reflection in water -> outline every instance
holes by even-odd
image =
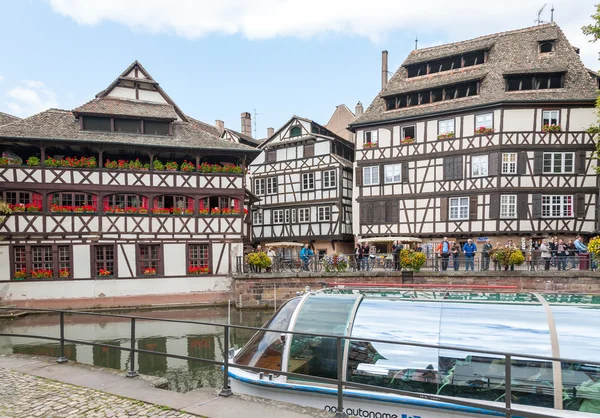
[[[126,349],[131,346],[129,319],[91,316],[76,315],[65,317],[65,338],[123,347],[125,351],[107,347],[94,347],[86,345],[65,344],[65,355],[69,360],[109,368],[125,370],[129,367],[129,353]],[[223,359],[223,329],[214,325],[205,325],[165,323],[137,319],[136,324],[136,345],[139,349],[220,361]],[[219,366],[192,360],[183,360],[139,352],[136,356],[136,369],[139,373],[166,378],[169,382],[169,389],[184,392],[201,387],[222,387],[222,372]],[[59,337],[58,315],[37,315],[0,323],[0,332]],[[0,337],[0,354],[12,353],[56,357],[60,356],[60,345],[39,339],[12,337]],[[198,321],[213,324],[227,324],[227,309],[218,308],[169,311],[148,311],[132,314],[138,316]],[[260,327],[271,317],[272,311],[232,311],[231,320],[232,325],[240,325]],[[240,348],[252,337],[254,331],[231,329],[231,347]]]

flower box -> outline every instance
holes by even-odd
[[[25,208],[27,212],[41,212],[42,208],[42,206],[31,203],[25,205]]]
[[[146,268],[143,273],[145,275],[156,275],[156,269],[154,268]]]
[[[100,269],[98,275],[102,277],[112,276],[112,272],[106,269]]]
[[[489,135],[495,133],[494,128],[487,128],[483,126],[481,127],[480,127],[475,130],[475,134],[480,135]]]
[[[363,144],[363,148],[374,148],[378,147],[378,142],[367,142]]]
[[[178,169],[178,165],[177,163],[173,161],[170,161],[166,163],[165,166],[166,171],[177,171]]]
[[[14,212],[24,212],[26,209],[26,205],[22,204],[9,204],[9,208]]]
[[[40,166],[40,159],[37,157],[31,156],[33,157],[29,157],[29,158],[26,162],[27,165],[30,166]]]
[[[15,272],[13,278],[13,279],[18,281],[23,280],[26,278],[26,270],[24,269],[16,271]]]
[[[546,133],[557,132],[561,132],[561,125],[557,124],[544,124],[542,128],[542,132]]]
[[[408,136],[404,138],[401,141],[402,144],[411,144],[415,142],[414,138]]]
[[[31,277],[34,279],[48,279],[52,278],[53,272],[52,270],[41,269],[39,270],[32,270],[31,273]]]
[[[49,167],[55,167],[78,168],[97,168],[97,161],[95,157],[66,157],[63,159],[56,159],[48,156],[44,162],[44,166]]]
[[[439,140],[443,140],[448,139],[455,138],[455,133],[453,132],[449,132],[447,133],[438,135],[437,138]]]
[[[70,276],[70,270],[67,268],[63,269],[62,268],[59,272],[59,276],[62,278],[69,278]]]
[[[198,166],[198,171],[204,173],[224,173],[238,175],[242,175],[244,171],[242,167],[232,164],[227,164],[223,165],[217,164],[211,164],[204,162]]]
[[[192,275],[196,275],[207,274],[210,272],[209,268],[205,266],[190,266],[188,269],[188,274]]]
[[[23,164],[22,163],[22,160],[18,159],[2,157],[1,159],[0,157],[0,166],[19,165]]]
[[[195,165],[184,160],[184,161],[181,165],[180,169],[184,172],[191,172],[195,171],[196,168]]]

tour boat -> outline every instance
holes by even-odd
[[[505,354],[511,355],[511,416],[597,417],[600,411],[600,296],[527,293],[495,293],[476,291],[381,288],[357,288],[337,286],[303,294],[286,302],[264,327],[273,331],[258,331],[249,342],[232,356],[229,372],[231,391],[360,417],[415,418],[506,416],[498,409],[505,407]],[[320,378],[338,379],[336,339],[322,335],[349,337],[342,347],[342,378],[346,383],[343,392],[343,411],[338,411],[337,385],[314,381]],[[236,364],[267,369],[273,372],[256,372],[237,368]],[[381,341],[393,341],[421,345],[398,345]],[[281,375],[280,371],[301,374],[293,377]],[[528,356],[548,357],[537,360]],[[358,389],[352,383],[364,385]]]

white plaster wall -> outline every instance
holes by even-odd
[[[231,277],[200,276],[202,277],[183,277],[144,279],[112,279],[71,281],[58,286],[56,282],[11,282],[4,285],[7,289],[6,294],[6,301],[48,299],[96,298],[175,294],[198,292],[222,292],[230,290],[232,282]]]
[[[127,278],[132,276],[129,268],[130,266],[134,276],[137,274],[136,269],[136,251],[135,244],[126,244],[122,245],[117,245],[118,255],[118,263],[117,267],[118,271],[118,277]]]
[[[427,137],[424,139],[427,141],[432,141],[437,140],[438,131],[437,120],[426,121],[427,125]]]
[[[216,270],[219,263],[219,259],[224,245],[223,243],[214,243],[211,249],[212,265],[213,273],[218,274],[227,273],[228,271],[223,269],[223,262],[222,260],[221,265],[219,271]],[[223,261],[227,258],[227,254],[223,255]]]
[[[8,281],[11,279],[10,274],[10,261],[9,246],[0,246],[0,281]],[[0,293],[0,299],[2,296],[1,291]]]
[[[592,108],[581,108],[577,109],[571,109],[570,115],[569,128],[570,131],[584,131],[588,129],[591,125],[597,121],[596,113],[596,109]],[[563,118],[566,118],[566,113],[563,113]]]
[[[297,158],[297,148],[299,147],[290,147],[285,149],[286,153],[286,159],[288,160],[292,160]]]
[[[277,161],[285,161],[286,159],[286,150],[285,148],[281,148],[276,150],[276,157]]]
[[[323,142],[319,142],[315,143],[315,147],[314,151],[315,155],[326,155],[330,154],[330,142],[328,141],[321,141]]]
[[[135,99],[135,89],[131,88],[119,87],[115,87],[114,89],[109,92],[108,96],[129,99]]]
[[[138,89],[139,95],[139,100],[154,102],[166,104],[167,103],[165,99],[158,93],[159,92],[146,90]]]
[[[391,145],[391,132],[387,129],[378,129],[378,139],[379,147],[387,147]]]
[[[169,276],[174,275],[186,275],[186,248],[185,244],[163,244],[164,258],[164,273]]]
[[[463,136],[465,137],[472,136],[474,135],[475,115],[466,115],[463,119]]]
[[[364,140],[363,139],[364,134],[364,130],[357,130],[356,135],[356,149],[363,149],[363,144]]]
[[[73,276],[75,279],[82,278],[91,278],[90,245],[73,245]]]
[[[522,131],[529,132],[533,129],[534,115],[534,109],[520,109],[514,110],[507,109],[504,113],[504,123],[503,130],[506,132]],[[539,123],[536,123],[536,126],[539,126]],[[541,118],[541,115],[538,117]]]

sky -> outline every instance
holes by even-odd
[[[395,72],[416,44],[421,48],[534,25],[544,0],[505,0],[492,2],[488,0],[367,0],[4,0],[0,0],[0,36],[3,40],[0,55],[0,111],[26,118],[48,108],[72,109],[90,100],[137,59],[186,114],[211,124],[217,119],[225,121],[225,127],[240,130],[240,113],[251,112],[257,138],[264,138],[268,127],[278,128],[295,114],[326,124],[337,105],[346,104],[352,111],[360,100],[366,109],[381,88],[381,50],[389,50],[389,70]],[[553,4],[547,3],[540,20],[548,22],[554,6],[554,18],[573,45],[581,48],[581,57],[587,67],[599,70],[600,41],[592,44],[581,32],[581,27],[592,22],[595,0],[558,0]]]

